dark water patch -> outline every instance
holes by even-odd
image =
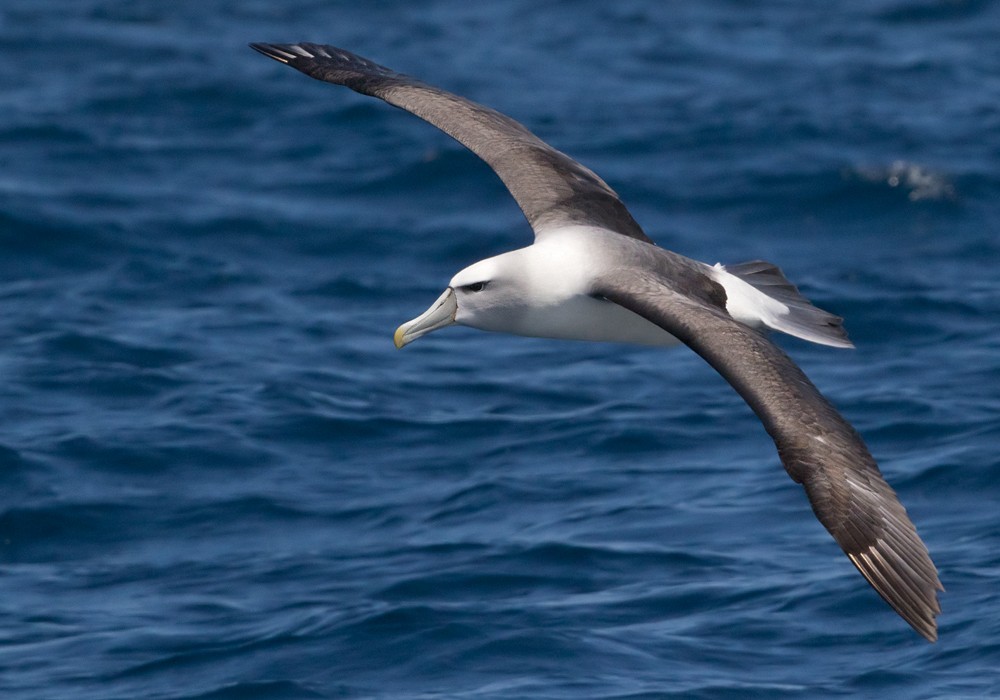
[[[958,494],[971,491],[987,494],[995,491],[996,480],[1000,472],[1000,465],[990,465],[988,454],[980,454],[977,446],[983,444],[985,439],[994,439],[993,430],[981,436],[970,435],[956,439],[951,435],[951,446],[936,448],[932,454],[908,459],[904,469],[901,465],[893,475],[893,482],[897,488],[928,494]],[[919,468],[911,468],[915,461]],[[923,432],[922,428],[914,431]]]
[[[434,511],[427,515],[427,522],[432,525],[456,521],[460,522],[470,517],[475,518],[489,509],[501,503],[512,502],[523,502],[537,493],[535,484],[529,485],[506,479],[496,479],[486,483],[479,483],[463,487],[449,494],[435,505]]]
[[[293,700],[314,698],[349,697],[346,688],[343,695],[336,693],[330,695],[313,691],[306,685],[290,681],[261,681],[251,682],[233,683],[217,689],[193,695],[177,695],[178,700]]]
[[[274,463],[274,455],[268,446],[243,440],[234,432],[220,428],[204,427],[198,430],[188,425],[188,420],[176,419],[172,422],[156,422],[149,425],[136,424],[136,419],[127,414],[121,418],[124,424],[105,434],[74,434],[56,437],[45,445],[45,450],[57,463],[74,470],[84,467],[98,473],[127,475],[128,483],[148,487],[170,478],[185,479],[195,475],[204,482],[213,478],[228,479],[233,474],[245,474],[249,471],[265,470]]]
[[[315,413],[288,412],[256,434],[261,438],[273,439],[280,438],[287,442],[319,443],[330,444],[334,441],[354,443],[360,440],[370,440],[391,435],[397,440],[404,441],[410,440],[417,435],[426,434],[426,430],[422,431],[409,421],[368,415],[360,412],[353,415],[323,415]]]
[[[84,362],[77,366],[55,372],[43,366],[28,367],[21,378],[26,386],[38,391],[57,393],[71,386],[83,394],[88,394],[111,406],[135,405],[135,401],[146,399],[160,399],[175,391],[181,383],[172,372],[159,370],[130,370],[124,366],[106,365],[92,365]]]
[[[894,0],[886,3],[884,7],[879,8],[876,15],[879,19],[888,23],[901,25],[944,22],[972,18],[983,14],[993,7],[992,3],[981,0],[950,0],[942,1]]]
[[[27,459],[18,451],[0,444],[0,478],[7,479],[14,479],[20,472],[24,472],[32,468],[32,463]]]
[[[47,354],[106,365],[119,365],[139,369],[157,369],[170,368],[190,362],[194,358],[189,354],[178,350],[159,347],[146,346],[135,343],[82,332],[66,332],[51,337],[45,341],[42,351]]]
[[[48,123],[49,124],[32,124],[10,125],[0,130],[0,144],[16,147],[26,142],[34,141],[43,142],[49,147],[58,145],[65,146],[91,146],[93,142],[91,136],[83,130],[65,125]]]
[[[581,572],[586,576],[605,575],[615,575],[620,571],[630,569],[638,564],[644,567],[670,569],[679,566],[704,566],[720,562],[715,556],[702,556],[696,552],[664,551],[655,548],[630,551],[611,547],[589,546],[559,542],[549,542],[532,545],[512,553],[513,559],[521,566],[537,574],[548,571],[553,574],[563,569]]]
[[[379,280],[360,278],[353,274],[349,276],[342,275],[298,290],[294,294],[307,298],[313,298],[329,300],[362,300],[376,292],[381,292],[384,284]]]
[[[191,84],[179,89],[168,76],[155,75],[135,87],[91,98],[85,106],[87,110],[103,117],[120,120],[123,115],[130,115],[133,129],[127,133],[117,132],[111,156],[117,150],[119,155],[132,156],[144,152],[156,153],[166,151],[182,154],[193,154],[197,148],[204,152],[216,151],[220,153],[232,152],[233,146],[227,141],[214,141],[205,138],[207,134],[229,135],[249,127],[253,122],[245,106],[252,93],[245,89],[228,90],[229,85],[217,83]],[[186,121],[198,124],[199,138],[186,144],[175,139],[164,139],[158,136],[171,121]],[[212,104],[211,111],[204,108],[205,104]]]
[[[720,437],[727,434],[726,427],[719,423],[718,418],[710,414],[706,414],[699,416],[685,416],[683,429],[672,427],[658,427],[655,420],[643,419],[643,426],[620,427],[610,430],[603,428],[599,438],[593,445],[593,449],[599,452],[621,458],[631,455],[637,456],[661,454],[668,447],[671,451],[702,446],[713,438],[713,434]]]
[[[42,276],[54,270],[79,270],[89,268],[104,257],[103,248],[112,242],[106,230],[82,225],[76,220],[53,219],[48,216],[7,205],[4,211],[0,211],[0,243],[5,253],[0,264],[5,280]]]
[[[206,501],[189,503],[183,511],[172,514],[168,517],[168,524],[172,527],[184,528],[218,520],[233,523],[232,527],[239,528],[250,522],[266,523],[275,527],[304,518],[308,519],[315,516],[290,503],[284,502],[275,497],[247,495],[234,498],[229,497],[213,498]]]
[[[99,551],[115,551],[122,547],[122,533],[143,531],[141,511],[137,506],[118,503],[53,503],[45,506],[9,507],[0,514],[0,540],[3,544],[0,556],[9,563],[43,562],[85,558]],[[130,523],[123,530],[122,523]]]
[[[50,461],[26,449],[18,450],[0,444],[0,510],[21,507],[27,504],[56,498],[57,488],[54,483],[57,472]],[[0,539],[5,545],[11,543],[0,532]]]
[[[188,635],[178,635],[159,640],[149,639],[146,644],[140,644],[138,648],[148,647],[147,654],[151,651],[158,656],[154,660],[134,665],[124,671],[111,675],[110,680],[119,681],[141,679],[146,683],[157,677],[169,677],[180,672],[189,680],[208,685],[218,675],[220,669],[237,666],[240,656],[253,655],[264,650],[278,651],[296,645],[298,638],[295,634],[286,632],[263,636],[237,637],[225,643],[208,643]],[[178,650],[173,652],[165,651],[172,647]]]
[[[56,455],[75,465],[103,471],[136,474],[159,474],[173,467],[179,454],[171,454],[172,450],[168,448],[151,449],[133,444],[109,444],[87,436],[75,435],[57,441],[54,446]]]
[[[454,603],[467,602],[471,600],[482,601],[493,599],[505,600],[529,596],[549,584],[543,576],[513,573],[488,572],[481,574],[444,573],[434,574],[414,579],[400,581],[378,592],[378,598],[388,601],[448,600]],[[571,589],[572,581],[560,581],[557,586],[559,590]]]

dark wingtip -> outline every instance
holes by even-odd
[[[931,643],[938,639],[937,617],[942,610],[936,593],[943,591],[936,569],[925,550],[914,557],[872,544],[865,552],[849,553],[848,557],[883,599],[919,634]],[[917,543],[922,544],[918,538]]]

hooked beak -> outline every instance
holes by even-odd
[[[394,335],[394,344],[399,349],[419,338],[433,331],[455,323],[455,318],[458,308],[454,290],[450,286],[432,305],[429,309],[416,318],[399,326]]]

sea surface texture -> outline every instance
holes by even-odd
[[[1000,694],[1000,7],[976,0],[858,0],[844,3],[598,1],[3,0],[0,16],[0,698],[21,700],[302,699],[984,698]],[[464,265],[531,242],[528,225],[495,175],[468,151],[408,113],[307,77],[251,51],[248,41],[332,43],[504,111],[603,176],[658,244],[709,263],[772,260],[818,305],[845,317],[856,351],[776,338],[862,434],[924,537],[945,585],[938,643],[923,641],[868,586],[814,517],[802,489],[788,478],[762,425],[728,385],[693,352],[539,340],[448,328],[397,352],[392,331],[424,310]]]

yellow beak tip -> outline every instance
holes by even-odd
[[[397,349],[400,349],[406,344],[404,338],[404,326],[400,326],[395,332],[393,338],[394,344]]]

